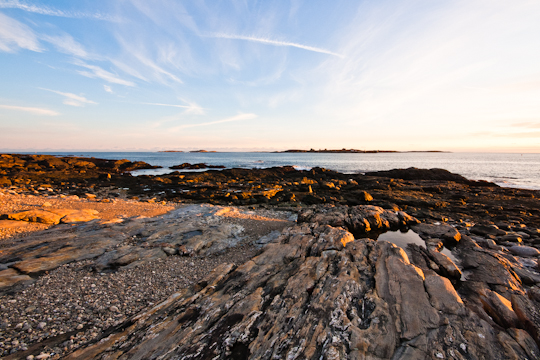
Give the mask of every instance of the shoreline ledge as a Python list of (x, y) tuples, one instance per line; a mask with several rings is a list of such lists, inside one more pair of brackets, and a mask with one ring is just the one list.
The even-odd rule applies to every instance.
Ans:
[[(363, 174), (344, 174), (320, 168), (299, 171), (292, 167), (213, 170), (133, 177), (125, 168), (136, 165), (105, 160), (1, 154), (0, 163), (0, 356), (5, 359), (47, 358), (51, 359), (162, 358), (268, 359), (272, 358), (333, 359), (401, 359), (478, 358), (503, 359), (538, 358), (540, 341), (540, 191), (499, 187), (489, 182), (472, 181), (442, 169), (401, 169)], [(401, 236), (414, 233), (420, 241), (402, 248), (390, 242), (376, 239), (382, 234)]]

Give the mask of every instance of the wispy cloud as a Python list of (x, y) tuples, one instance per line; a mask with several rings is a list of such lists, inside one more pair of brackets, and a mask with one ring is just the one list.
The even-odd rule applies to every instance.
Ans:
[(206, 126), (218, 124), (223, 123), (241, 121), (250, 120), (254, 119), (258, 117), (257, 115), (252, 113), (247, 113), (249, 114), (241, 114), (231, 117), (215, 121), (208, 122), (195, 124), (186, 124), (178, 126), (171, 130), (175, 131), (187, 128)]
[(71, 55), (82, 58), (87, 58), (88, 54), (82, 45), (73, 39), (73, 37), (68, 34), (62, 34), (64, 35), (56, 36), (42, 35), (41, 39), (52, 44), (56, 47), (58, 51)]
[(16, 106), (8, 105), (0, 105), (0, 109), (4, 109), (11, 110), (27, 112), (32, 113), (38, 115), (54, 116), (59, 115), (59, 113), (55, 111), (43, 108), (27, 107)]
[(91, 65), (81, 61), (76, 61), (74, 64), (88, 69), (92, 71), (78, 71), (79, 74), (87, 77), (94, 78), (99, 78), (108, 82), (132, 87), (136, 85), (133, 82), (119, 78), (118, 76), (95, 65)]
[(182, 108), (187, 109), (186, 113), (198, 114), (200, 115), (204, 114), (204, 109), (198, 105), (194, 103), (190, 103), (187, 105), (172, 104), (154, 103), (141, 103), (147, 105), (162, 106), (169, 107)]
[(214, 33), (205, 35), (206, 37), (239, 40), (243, 40), (252, 42), (256, 42), (266, 44), (277, 46), (288, 47), (293, 47), (305, 50), (314, 52), (327, 54), (339, 57), (344, 59), (344, 55), (337, 53), (331, 51), (326, 49), (300, 44), (286, 41), (275, 40), (266, 38), (251, 36), (238, 35), (221, 33)]
[[(135, 43), (123, 36), (117, 36), (117, 40), (127, 53), (139, 63), (143, 65), (146, 72), (151, 74), (149, 77), (154, 79), (163, 84), (167, 84), (171, 80), (177, 83), (184, 83), (181, 79), (171, 72), (164, 69), (162, 66), (158, 65), (158, 59), (154, 59), (146, 44), (139, 43)], [(171, 59), (167, 59), (167, 56), (161, 56), (166, 63), (174, 63)], [(130, 73), (130, 69), (125, 69), (125, 65), (123, 71)], [(166, 51), (162, 51), (163, 53), (167, 53)], [(147, 72), (149, 68), (151, 72)]]
[(87, 104), (97, 104), (96, 102), (89, 100), (82, 96), (71, 93), (67, 93), (49, 89), (43, 88), (39, 88), (42, 90), (48, 91), (54, 93), (64, 96), (65, 98), (63, 102), (64, 104), (79, 107), (85, 106), (83, 105)]
[(1, 13), (0, 14), (0, 51), (10, 52), (14, 52), (20, 48), (27, 49), (32, 51), (41, 52), (42, 50), (36, 35), (29, 27)]
[(107, 85), (104, 85), (104, 90), (109, 93), (114, 93), (111, 87)]
[(18, 9), (29, 12), (38, 14), (45, 15), (69, 18), (86, 18), (109, 21), (116, 22), (122, 21), (119, 18), (106, 15), (99, 13), (90, 13), (75, 11), (77, 12), (69, 11), (64, 11), (45, 6), (39, 6), (16, 0), (0, 0), (0, 8), (5, 8)]

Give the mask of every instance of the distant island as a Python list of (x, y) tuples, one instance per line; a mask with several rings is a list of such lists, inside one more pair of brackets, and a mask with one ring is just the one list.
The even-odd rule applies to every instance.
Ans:
[(190, 153), (215, 153), (216, 151), (199, 150), (198, 150), (193, 150), (195, 151), (190, 151)]
[(181, 153), (184, 151), (178, 150), (166, 150), (164, 151), (159, 151), (157, 152), (172, 153)]
[(313, 150), (315, 149), (306, 150), (294, 149), (282, 151), (277, 151), (274, 153), (401, 153), (416, 152), (437, 153), (441, 153), (445, 151), (432, 150), (430, 151), (406, 151), (384, 150), (369, 150), (347, 149), (343, 148), (344, 149), (325, 149)]

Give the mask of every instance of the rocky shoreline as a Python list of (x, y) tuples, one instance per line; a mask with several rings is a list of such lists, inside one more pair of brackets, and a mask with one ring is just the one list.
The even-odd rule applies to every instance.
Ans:
[[(0, 159), (0, 198), (17, 197), (19, 203), (40, 198), (40, 206), (3, 206), (0, 228), (8, 224), (41, 224), (18, 234), (6, 232), (0, 248), (0, 356), (11, 359), (88, 358), (285, 359), (540, 359), (540, 191), (502, 188), (491, 183), (472, 181), (440, 169), (403, 169), (367, 174), (343, 174), (318, 168), (303, 172), (292, 168), (207, 170), (203, 172), (177, 172), (156, 176), (131, 176), (129, 169), (150, 168), (149, 164), (91, 159), (5, 154)], [(397, 237), (409, 230), (420, 236), (420, 243), (401, 248), (387, 241), (376, 241), (378, 234), (395, 231)], [(97, 205), (144, 206), (123, 215), (107, 216)], [(146, 206), (167, 207), (166, 214), (141, 218), (136, 214)], [(63, 201), (76, 196), (83, 206), (62, 209)], [(47, 216), (55, 221), (45, 225)]]

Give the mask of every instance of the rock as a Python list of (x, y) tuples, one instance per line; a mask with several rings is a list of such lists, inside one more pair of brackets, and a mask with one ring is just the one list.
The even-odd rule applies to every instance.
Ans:
[(341, 226), (345, 227), (355, 235), (360, 236), (370, 231), (383, 231), (405, 227), (409, 225), (418, 223), (418, 220), (401, 211), (397, 212), (370, 205), (348, 206), (320, 206), (315, 209), (302, 209), (299, 213), (297, 221), (300, 223), (305, 222), (313, 222), (335, 226)]
[(166, 254), (170, 256), (175, 255), (178, 253), (177, 249), (169, 247), (163, 247), (162, 249)]
[(514, 310), (517, 316), (523, 325), (525, 330), (529, 333), (539, 347), (540, 345), (540, 315), (539, 311), (535, 307), (533, 303), (523, 295), (516, 294), (512, 294), (511, 299), (511, 303)]
[(69, 355), (65, 359), (94, 358), (179, 358), (252, 359), (265, 358), (330, 359), (353, 358), (361, 359), (424, 358), (430, 353), (435, 358), (459, 354), (473, 358), (506, 359), (511, 351), (517, 358), (526, 354), (509, 334), (488, 324), (466, 308), (448, 279), (431, 274), (424, 278), (424, 272), (410, 263), (404, 251), (388, 242), (365, 239), (350, 241), (352, 235), (343, 229), (313, 224), (302, 224), (285, 230), (279, 238), (265, 246), (262, 253), (238, 267), (228, 264), (219, 265), (204, 281), (173, 295), (163, 302), (136, 315)]
[(527, 246), (510, 246), (508, 249), (511, 253), (515, 255), (522, 256), (535, 257), (540, 256), (540, 251), (537, 249), (533, 247)]
[(466, 311), (462, 300), (454, 288), (451, 282), (447, 278), (436, 275), (426, 276), (425, 282), (426, 290), (429, 295), (431, 305), (436, 309), (448, 313), (458, 315), (464, 315)]
[(0, 290), (11, 286), (17, 283), (27, 281), (32, 281), (32, 278), (30, 276), (21, 274), (17, 271), (13, 269), (10, 269), (12, 268), (0, 271)]
[(60, 216), (49, 211), (41, 210), (27, 210), (22, 212), (4, 215), (5, 218), (11, 220), (23, 221), (44, 223), (45, 224), (52, 224), (52, 225), (60, 223), (61, 216)]
[(434, 262), (438, 265), (443, 276), (448, 277), (455, 279), (460, 279), (462, 275), (461, 271), (456, 265), (449, 257), (444, 254), (437, 251), (430, 250), (428, 253)]
[(496, 292), (490, 290), (486, 290), (485, 294), (481, 294), (480, 298), (484, 307), (484, 309), (494, 320), (498, 324), (505, 328), (513, 328), (519, 326), (519, 320), (512, 306), (511, 302)]
[(98, 213), (96, 210), (92, 210), (86, 209), (88, 210), (82, 210), (74, 212), (61, 218), (61, 223), (65, 223), (70, 224), (68, 223), (87, 222), (95, 219), (99, 219), (99, 217), (95, 215)]
[(423, 239), (433, 238), (437, 238), (441, 239), (446, 246), (451, 247), (457, 244), (461, 239), (461, 235), (458, 230), (451, 226), (443, 224), (439, 225), (421, 223), (411, 226), (412, 230), (419, 234)]
[(19, 221), (13, 220), (0, 220), (0, 228), (4, 229), (8, 229), (21, 228), (29, 226), (28, 222)]
[(397, 327), (397, 331), (402, 339), (411, 339), (425, 332), (430, 328), (436, 328), (440, 320), (436, 309), (431, 306), (424, 287), (424, 275), (422, 270), (410, 264), (408, 258), (403, 249), (396, 247), (392, 244), (385, 242), (379, 242), (380, 246), (380, 256), (377, 262), (375, 280), (377, 292), (382, 299), (389, 303), (390, 309), (395, 309), (396, 305), (400, 308), (399, 312), (390, 310), (393, 317), (401, 319)]
[(475, 224), (470, 230), (471, 233), (483, 236), (491, 235), (498, 236), (503, 236), (507, 234), (505, 230), (500, 230), (497, 226), (493, 225), (487, 225)]
[(369, 193), (365, 191), (361, 191), (358, 196), (360, 199), (366, 202), (372, 201), (373, 199), (373, 198)]
[(506, 234), (508, 235), (504, 235), (497, 239), (500, 241), (507, 242), (515, 242), (520, 243), (523, 241), (522, 236), (521, 236), (518, 234)]
[(7, 177), (3, 176), (1, 177), (0, 178), (0, 186), (7, 187), (12, 186), (12, 182)]
[(378, 176), (408, 180), (442, 180), (453, 181), (461, 183), (469, 183), (469, 180), (462, 176), (457, 174), (452, 173), (444, 169), (439, 169), (435, 168), (431, 169), (422, 169), (412, 167), (405, 169), (397, 169), (385, 171), (371, 172), (366, 172), (366, 175), (371, 176)]
[(527, 332), (522, 329), (511, 328), (507, 330), (507, 331), (512, 338), (517, 342), (526, 353), (529, 358), (531, 359), (540, 358), (540, 352), (537, 345), (534, 340)]

